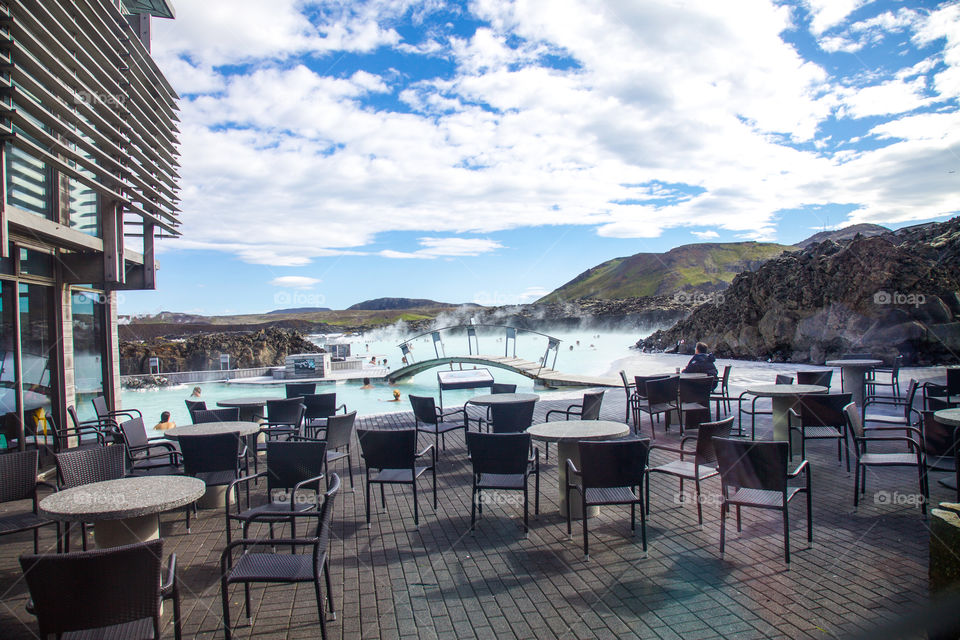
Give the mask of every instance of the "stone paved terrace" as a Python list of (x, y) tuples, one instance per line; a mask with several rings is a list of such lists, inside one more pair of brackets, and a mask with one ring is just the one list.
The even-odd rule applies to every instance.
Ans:
[[(387, 513), (375, 508), (371, 528), (364, 528), (364, 497), (357, 462), (354, 494), (344, 472), (344, 488), (336, 503), (334, 534), (330, 547), (337, 619), (328, 625), (331, 638), (694, 638), (841, 637), (862, 631), (926, 602), (928, 528), (916, 505), (875, 502), (874, 491), (913, 497), (917, 492), (916, 476), (908, 469), (868, 472), (868, 493), (858, 512), (852, 510), (853, 477), (836, 461), (835, 444), (824, 440), (807, 444), (813, 471), (815, 543), (807, 549), (803, 499), (791, 506), (792, 567), (783, 564), (780, 516), (775, 512), (745, 510), (742, 536), (730, 526), (726, 556), (719, 555), (718, 478), (706, 482), (705, 526), (698, 528), (694, 504), (677, 504), (678, 481), (659, 475), (652, 482), (652, 512), (648, 521), (649, 556), (644, 557), (638, 536), (630, 538), (628, 509), (608, 506), (592, 523), (591, 558), (584, 561), (578, 528), (569, 540), (557, 506), (555, 446), (542, 468), (541, 515), (532, 521), (529, 537), (523, 538), (521, 506), (489, 506), (474, 535), (469, 532), (470, 474), (462, 432), (456, 433), (441, 454), (438, 476), (440, 504), (436, 512), (423, 499), (419, 531), (413, 526), (410, 488), (387, 488)], [(187, 535), (182, 512), (162, 515), (165, 552), (177, 552), (184, 617), (184, 637), (222, 638), (218, 561), (225, 539), (222, 511), (203, 511)], [(312, 585), (253, 587), (254, 625), (242, 615), (242, 587), (235, 587), (231, 598), (237, 638), (318, 638), (319, 630)], [(27, 597), (16, 558), (33, 547), (29, 534), (0, 537), (0, 638), (36, 638), (36, 623), (24, 609)], [(625, 395), (620, 389), (607, 391), (602, 419), (623, 420)], [(362, 419), (362, 425), (387, 428), (411, 425), (410, 412)], [(950, 499), (950, 492), (932, 481), (933, 501)], [(567, 402), (540, 402), (536, 420), (549, 410)], [(770, 437), (770, 418), (760, 422), (762, 437)], [(665, 438), (658, 429), (659, 442), (677, 442), (675, 430)], [(651, 462), (662, 463), (672, 456), (656, 451)], [(165, 637), (173, 637), (167, 606)], [(52, 533), (44, 533), (41, 542), (53, 545)]]

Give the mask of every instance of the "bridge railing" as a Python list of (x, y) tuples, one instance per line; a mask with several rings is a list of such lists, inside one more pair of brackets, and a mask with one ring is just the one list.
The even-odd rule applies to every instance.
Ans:
[[(412, 348), (412, 341), (429, 336), (437, 359), (448, 357), (443, 339), (444, 335), (450, 336), (460, 330), (465, 330), (468, 355), (480, 355), (479, 338), (476, 329), (491, 329), (504, 331), (504, 357), (516, 357), (517, 338), (518, 334), (532, 334), (547, 338), (547, 347), (542, 357), (538, 361), (541, 369), (546, 367), (550, 361), (550, 368), (555, 368), (556, 361), (561, 340), (557, 338), (541, 332), (505, 325), (483, 324), (469, 324), (444, 327), (425, 332), (404, 340), (398, 347), (401, 351), (403, 364), (412, 364), (416, 362)], [(550, 359), (551, 351), (553, 356), (551, 363)]]

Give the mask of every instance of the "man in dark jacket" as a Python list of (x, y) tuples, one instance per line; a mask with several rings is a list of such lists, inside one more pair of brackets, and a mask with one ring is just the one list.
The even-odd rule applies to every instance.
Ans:
[[(704, 373), (717, 378), (718, 374), (718, 370), (715, 364), (715, 356), (709, 352), (708, 345), (703, 342), (697, 342), (695, 349), (695, 353), (684, 370), (683, 373)], [(716, 381), (713, 387), (716, 388)]]

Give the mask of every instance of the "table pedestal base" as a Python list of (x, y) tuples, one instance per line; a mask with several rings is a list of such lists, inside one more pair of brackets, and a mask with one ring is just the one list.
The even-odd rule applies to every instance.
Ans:
[[(566, 490), (567, 480), (567, 470), (566, 459), (573, 460), (575, 466), (580, 470), (581, 464), (579, 454), (579, 447), (577, 441), (564, 441), (557, 444), (557, 456), (559, 467), (559, 495), (560, 515), (565, 518), (567, 506)], [(571, 506), (571, 519), (583, 519), (583, 504), (579, 493), (571, 490), (570, 494)], [(599, 507), (588, 507), (586, 516), (591, 517), (597, 516), (600, 512)]]
[(197, 500), (197, 507), (203, 509), (223, 509), (229, 500), (233, 499), (227, 495), (227, 485), (207, 487), (203, 496)]
[(94, 523), (94, 529), (95, 541), (98, 548), (109, 548), (157, 539), (159, 535), (159, 521), (156, 513), (144, 516), (113, 521), (98, 521)]
[[(789, 436), (789, 410), (797, 404), (797, 398), (790, 396), (775, 396), (771, 398), (772, 404), (773, 436), (773, 440), (783, 441), (787, 441)], [(801, 438), (799, 433), (794, 432), (792, 436), (792, 444), (795, 451), (799, 452), (801, 447)]]
[(852, 394), (851, 400), (857, 405), (858, 409), (862, 410), (864, 404), (865, 394), (865, 374), (873, 367), (863, 367), (843, 366), (841, 370), (842, 384), (843, 390)]

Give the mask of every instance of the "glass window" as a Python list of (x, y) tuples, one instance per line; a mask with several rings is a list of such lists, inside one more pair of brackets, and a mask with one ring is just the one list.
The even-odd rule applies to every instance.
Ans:
[(54, 343), (51, 338), (53, 322), (52, 288), (46, 286), (20, 283), (19, 288), (20, 304), (21, 354), (22, 358), (21, 362), (25, 424), (28, 435), (32, 435), (37, 410), (42, 408), (47, 413), (51, 412), (55, 390), (55, 381), (53, 371), (55, 360), (53, 353)]
[[(91, 236), (100, 237), (99, 197), (95, 191), (78, 180), (69, 177), (69, 223), (71, 228)], [(71, 162), (72, 166), (80, 173), (88, 178), (95, 179), (94, 173)], [(90, 161), (94, 160), (90, 154), (84, 152), (83, 156)], [(83, 139), (89, 142), (90, 138), (84, 134), (78, 133)], [(72, 145), (75, 150), (76, 146)]]
[[(53, 196), (52, 173), (46, 163), (32, 157), (15, 146), (8, 144), (6, 148), (6, 176), (7, 202), (11, 205), (49, 219), (53, 210)], [(17, 131), (18, 135), (24, 135), (22, 131)]]
[(7, 414), (16, 413), (15, 372), (14, 352), (15, 340), (13, 317), (14, 302), (13, 293), (16, 285), (8, 281), (0, 281), (0, 414), (5, 424), (7, 420)]
[(91, 401), (92, 398), (103, 394), (103, 356), (105, 348), (104, 335), (104, 295), (98, 292), (76, 291), (72, 294), (73, 351), (74, 355), (75, 389), (75, 403), (80, 420), (95, 419)]
[(52, 255), (41, 251), (21, 247), (19, 250), (20, 274), (48, 277), (52, 277), (53, 273), (53, 260)]

